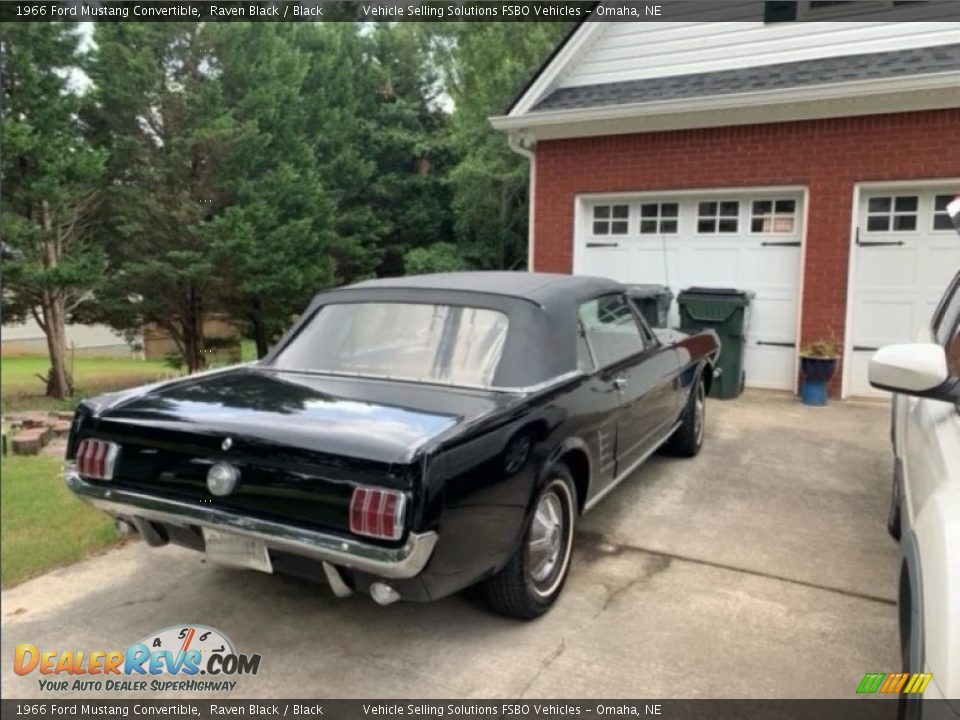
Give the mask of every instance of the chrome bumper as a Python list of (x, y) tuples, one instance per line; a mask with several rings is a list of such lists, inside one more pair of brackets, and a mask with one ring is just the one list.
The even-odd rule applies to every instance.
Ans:
[(209, 507), (88, 483), (70, 468), (65, 476), (67, 486), (80, 498), (114, 516), (132, 516), (179, 526), (207, 527), (232, 532), (261, 540), (270, 548), (312, 558), (385, 578), (396, 579), (412, 578), (420, 573), (427, 564), (438, 538), (437, 532), (411, 533), (402, 547), (386, 548), (311, 530), (291, 527), (277, 522), (247, 517)]

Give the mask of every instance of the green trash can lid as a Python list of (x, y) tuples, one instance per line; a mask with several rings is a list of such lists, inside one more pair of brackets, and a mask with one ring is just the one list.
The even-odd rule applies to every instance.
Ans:
[(655, 298), (668, 297), (672, 298), (673, 294), (669, 287), (659, 284), (631, 284), (627, 286), (627, 295), (633, 298)]
[(754, 291), (731, 288), (719, 288), (694, 286), (681, 291), (678, 297), (678, 301), (683, 301), (687, 299), (704, 299), (709, 300), (713, 299), (728, 302), (735, 302), (739, 305), (747, 305), (754, 298), (756, 293)]

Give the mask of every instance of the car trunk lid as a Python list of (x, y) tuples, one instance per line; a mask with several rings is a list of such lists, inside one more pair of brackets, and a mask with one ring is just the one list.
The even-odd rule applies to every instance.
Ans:
[[(484, 417), (502, 403), (495, 395), (404, 383), (279, 372), (257, 367), (247, 367), (169, 383), (117, 400), (98, 415), (95, 425), (85, 426), (80, 433), (116, 442), (122, 447), (114, 480), (116, 486), (316, 528), (349, 531), (349, 500), (357, 485), (372, 485), (407, 491), (415, 498), (423, 468), (418, 454), (424, 444), (468, 422)], [(215, 462), (229, 462), (240, 470), (237, 490), (222, 498), (207, 490), (206, 475)]]

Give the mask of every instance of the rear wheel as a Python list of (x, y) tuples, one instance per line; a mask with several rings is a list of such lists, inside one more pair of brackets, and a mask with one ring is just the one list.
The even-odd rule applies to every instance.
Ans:
[(539, 616), (548, 610), (559, 596), (568, 575), (577, 510), (572, 476), (564, 465), (558, 463), (550, 470), (549, 479), (537, 496), (536, 502), (521, 542), (505, 567), (498, 573), (484, 582), (481, 587), (484, 599), (490, 609), (507, 616), (523, 619), (531, 619)]
[(705, 414), (706, 394), (705, 385), (701, 377), (692, 392), (681, 418), (681, 424), (667, 442), (665, 449), (668, 453), (685, 457), (694, 457), (699, 453), (703, 443), (705, 428)]

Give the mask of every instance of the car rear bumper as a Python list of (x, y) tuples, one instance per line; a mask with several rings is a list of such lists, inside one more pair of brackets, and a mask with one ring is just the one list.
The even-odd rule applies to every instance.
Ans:
[(65, 477), (67, 486), (80, 498), (117, 518), (138, 519), (180, 526), (207, 527), (227, 531), (261, 540), (268, 548), (315, 559), (383, 578), (396, 579), (412, 578), (421, 573), (432, 555), (439, 535), (435, 532), (409, 533), (405, 543), (398, 547), (382, 547), (348, 538), (223, 511), (218, 509), (86, 482), (73, 468), (68, 466)]

